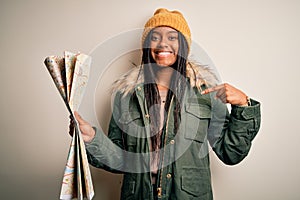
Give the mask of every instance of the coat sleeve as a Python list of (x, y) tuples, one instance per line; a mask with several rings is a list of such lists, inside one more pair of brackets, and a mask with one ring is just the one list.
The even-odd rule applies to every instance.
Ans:
[(243, 160), (249, 153), (252, 141), (255, 137), (259, 130), (261, 121), (260, 103), (252, 99), (251, 100), (251, 106), (242, 107), (240, 106), (233, 106), (230, 115), (229, 113), (225, 104), (224, 104), (219, 101), (215, 100), (212, 105), (212, 116), (210, 124), (208, 131), (208, 139), (214, 151), (220, 160), (226, 164), (231, 165), (237, 164)]
[(95, 167), (105, 169), (103, 170), (109, 171), (115, 173), (122, 173), (123, 169), (124, 161), (124, 146), (122, 132), (118, 125), (117, 121), (120, 114), (120, 110), (118, 102), (118, 95), (116, 95), (113, 108), (113, 113), (110, 121), (108, 135), (107, 137), (103, 131), (99, 129), (94, 127), (96, 134), (94, 138), (90, 143), (86, 143), (87, 156), (89, 163)]

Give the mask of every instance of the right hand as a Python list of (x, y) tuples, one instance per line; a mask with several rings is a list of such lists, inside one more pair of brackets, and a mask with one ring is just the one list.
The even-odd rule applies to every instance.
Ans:
[[(79, 128), (81, 132), (84, 142), (91, 142), (95, 136), (95, 131), (90, 124), (81, 117), (78, 112), (75, 111), (74, 113), (75, 117), (79, 124)], [(71, 136), (73, 136), (74, 130), (74, 121), (71, 116), (70, 119), (71, 119), (70, 121), (69, 132)]]

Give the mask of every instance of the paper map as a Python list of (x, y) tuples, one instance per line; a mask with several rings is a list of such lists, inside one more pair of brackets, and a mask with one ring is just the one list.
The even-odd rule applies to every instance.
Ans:
[(60, 199), (65, 200), (77, 198), (77, 199), (82, 200), (86, 198), (90, 200), (94, 197), (94, 192), (91, 175), (87, 158), (84, 142), (74, 116), (73, 112), (78, 110), (80, 104), (88, 81), (91, 62), (91, 57), (82, 53), (76, 54), (66, 51), (64, 53), (64, 57), (56, 56), (50, 56), (46, 58), (44, 62), (57, 88), (67, 107), (67, 108), (75, 122), (74, 132), (68, 155), (67, 162), (65, 169), (61, 188)]

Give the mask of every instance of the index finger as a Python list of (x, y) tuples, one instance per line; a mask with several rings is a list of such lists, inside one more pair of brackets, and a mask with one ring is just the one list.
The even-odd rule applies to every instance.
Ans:
[(220, 84), (222, 85), (219, 85), (209, 88), (206, 89), (201, 92), (202, 96), (204, 94), (207, 94), (211, 92), (217, 91), (223, 88), (224, 86), (224, 84)]

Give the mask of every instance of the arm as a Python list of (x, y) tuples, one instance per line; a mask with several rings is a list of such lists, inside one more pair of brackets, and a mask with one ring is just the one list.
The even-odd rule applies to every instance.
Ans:
[(260, 105), (256, 100), (251, 100), (251, 106), (244, 107), (238, 106), (232, 106), (231, 114), (229, 114), (225, 105), (219, 102), (215, 103), (215, 107), (208, 132), (208, 138), (211, 145), (218, 158), (226, 164), (233, 165), (238, 163), (242, 161), (249, 153), (252, 141), (258, 132), (260, 127)]
[(123, 156), (124, 152), (123, 150), (124, 148), (123, 143), (122, 132), (114, 119), (118, 120), (119, 112), (119, 107), (117, 103), (115, 103), (113, 108), (114, 112), (111, 118), (108, 137), (104, 133), (103, 131), (94, 127), (94, 128), (87, 122), (83, 119), (81, 117), (76, 111), (75, 116), (79, 124), (79, 127), (83, 138), (86, 145), (87, 155), (90, 164), (96, 167), (101, 168), (114, 173), (121, 173), (123, 168), (124, 160)]
[[(204, 90), (203, 94), (216, 91), (216, 98), (218, 99), (213, 98), (212, 105), (212, 116), (208, 132), (208, 139), (214, 151), (220, 160), (221, 160), (226, 164), (233, 165), (242, 161), (248, 154), (251, 146), (251, 142), (259, 131), (261, 119), (260, 112), (260, 103), (254, 100), (251, 100), (251, 106), (245, 105), (247, 99), (245, 94), (239, 90), (227, 84), (230, 88), (224, 89), (224, 85)], [(231, 103), (232, 107), (231, 114), (229, 114), (226, 105), (223, 103)], [(227, 92), (223, 92), (226, 90), (231, 90)], [(234, 94), (235, 96), (229, 95)]]
[(90, 164), (97, 168), (101, 168), (108, 171), (115, 173), (122, 173), (123, 166), (124, 162), (123, 155), (124, 154), (123, 149), (122, 142), (122, 138), (117, 138), (117, 136), (122, 134), (120, 130), (116, 125), (114, 120), (112, 116), (109, 128), (109, 133), (114, 135), (114, 139), (106, 136), (100, 129), (94, 128), (95, 132), (96, 132), (95, 136), (92, 141), (86, 144), (87, 156)]

